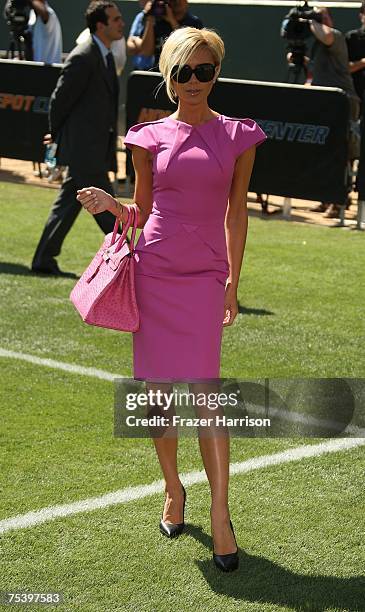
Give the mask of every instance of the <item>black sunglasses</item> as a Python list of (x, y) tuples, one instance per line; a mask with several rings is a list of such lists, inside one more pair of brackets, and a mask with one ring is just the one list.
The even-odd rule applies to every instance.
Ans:
[(187, 83), (191, 78), (194, 73), (199, 82), (208, 82), (214, 79), (216, 66), (213, 64), (207, 63), (203, 63), (198, 65), (194, 69), (187, 65), (183, 65), (180, 69), (178, 65), (177, 65), (172, 68), (171, 75), (172, 80), (179, 83)]

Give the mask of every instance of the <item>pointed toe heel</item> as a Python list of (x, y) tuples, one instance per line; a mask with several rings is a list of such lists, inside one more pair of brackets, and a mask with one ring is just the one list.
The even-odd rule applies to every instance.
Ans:
[(175, 538), (179, 536), (183, 531), (185, 527), (185, 523), (184, 516), (185, 512), (186, 494), (185, 488), (182, 486), (184, 496), (183, 507), (183, 522), (178, 524), (167, 523), (161, 518), (159, 526), (161, 533), (165, 536), (169, 538)]
[(185, 525), (184, 523), (177, 524), (165, 523), (162, 519), (160, 522), (160, 530), (162, 534), (169, 538), (173, 538), (177, 537), (183, 532)]
[(239, 563), (238, 548), (232, 523), (230, 520), (230, 525), (233, 533), (237, 548), (235, 552), (222, 555), (215, 554), (213, 549), (213, 560), (217, 568), (221, 571), (226, 572), (230, 572), (234, 571), (239, 568)]
[(239, 566), (238, 552), (230, 553), (231, 554), (219, 555), (213, 553), (213, 559), (216, 566), (220, 571), (227, 572), (231, 572), (237, 570)]

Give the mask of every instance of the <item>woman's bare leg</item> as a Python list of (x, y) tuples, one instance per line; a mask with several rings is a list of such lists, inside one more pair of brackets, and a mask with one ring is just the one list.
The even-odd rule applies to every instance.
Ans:
[[(236, 551), (236, 546), (233, 534), (229, 524), (230, 518), (228, 502), (229, 468), (230, 444), (229, 433), (226, 427), (213, 428), (208, 429), (200, 427), (198, 432), (200, 450), (211, 491), (211, 524), (214, 547), (214, 552), (219, 555), (231, 553)], [(194, 394), (201, 393), (209, 394), (219, 392), (217, 385), (208, 383), (195, 383), (190, 385), (190, 389)], [(199, 418), (214, 418), (216, 414), (223, 415), (222, 409), (211, 410), (206, 406), (195, 408)]]
[[(182, 485), (178, 473), (177, 463), (178, 433), (176, 426), (170, 425), (163, 433), (160, 437), (156, 437), (156, 432), (152, 437), (165, 482), (166, 499), (162, 518), (164, 522), (176, 524), (183, 522), (183, 494)], [(169, 393), (173, 391), (171, 385), (159, 383), (146, 383), (147, 392), (150, 388), (155, 392), (160, 389), (163, 393)], [(171, 418), (175, 412), (173, 408), (169, 410), (159, 410), (160, 414)], [(149, 407), (150, 413), (155, 413), (156, 408)]]

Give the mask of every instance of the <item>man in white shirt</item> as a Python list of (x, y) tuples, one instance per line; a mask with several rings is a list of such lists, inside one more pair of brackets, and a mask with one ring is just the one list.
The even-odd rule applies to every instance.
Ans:
[(29, 0), (32, 9), (29, 20), (29, 27), (32, 33), (33, 41), (33, 60), (49, 64), (62, 62), (62, 32), (60, 23), (55, 11), (51, 8), (46, 0)]

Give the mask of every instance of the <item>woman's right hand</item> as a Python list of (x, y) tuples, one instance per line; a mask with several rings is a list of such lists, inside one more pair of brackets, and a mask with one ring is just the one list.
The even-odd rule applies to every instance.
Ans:
[(107, 210), (113, 210), (115, 207), (115, 201), (113, 197), (102, 189), (94, 187), (88, 187), (77, 191), (77, 199), (80, 203), (90, 214), (94, 215), (98, 214)]

